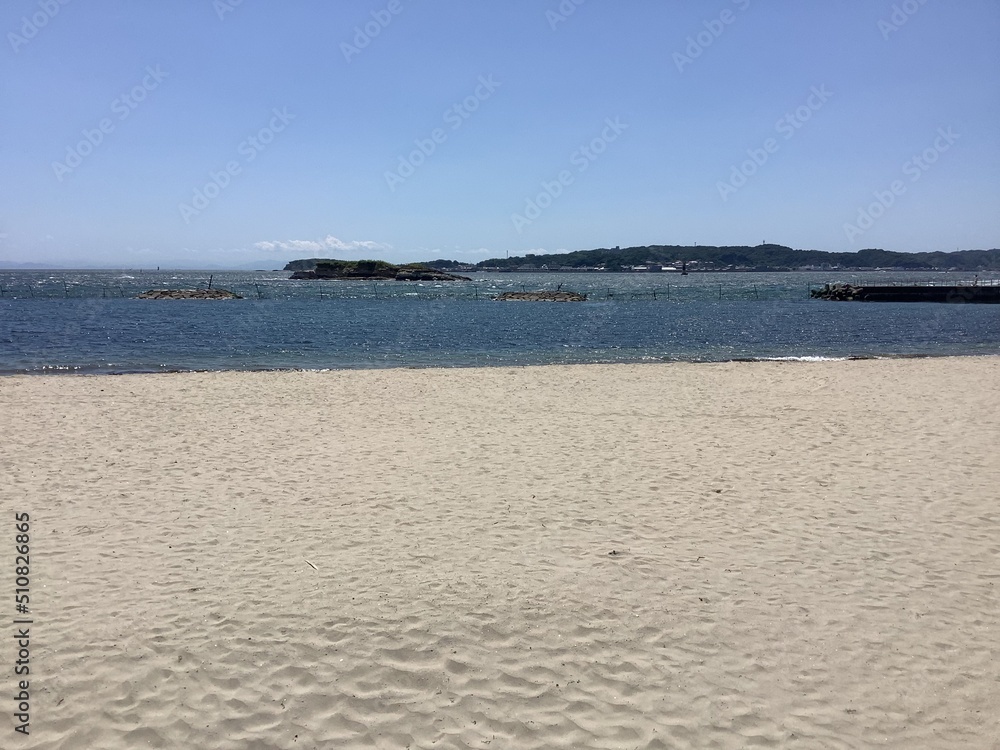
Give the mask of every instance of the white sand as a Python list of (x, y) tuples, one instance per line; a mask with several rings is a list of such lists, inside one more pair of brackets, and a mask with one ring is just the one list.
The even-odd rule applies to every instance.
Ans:
[(1000, 746), (1000, 357), (929, 360), (135, 376), (0, 378), (0, 504), (4, 519), (3, 584), (13, 589), (13, 510), (32, 516), (31, 736), (13, 734), (12, 625), (4, 627), (1, 748), (513, 748), (994, 748)]

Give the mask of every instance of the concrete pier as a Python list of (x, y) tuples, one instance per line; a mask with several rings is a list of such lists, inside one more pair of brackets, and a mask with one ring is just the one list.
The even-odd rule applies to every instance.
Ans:
[(893, 302), (982, 303), (1000, 303), (1000, 284), (980, 285), (913, 285), (857, 286), (849, 284), (827, 284), (821, 289), (811, 290), (811, 298), (838, 301)]

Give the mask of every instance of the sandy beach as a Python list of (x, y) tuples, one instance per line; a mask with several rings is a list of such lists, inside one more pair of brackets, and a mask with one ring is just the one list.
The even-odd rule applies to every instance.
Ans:
[[(0, 378), (0, 503), (5, 521), (3, 675), (3, 748), (202, 748), (214, 750), (257, 748), (488, 748), (981, 748), (1000, 748), (1000, 357), (895, 360), (509, 368)], [(14, 526), (14, 512), (31, 514), (30, 736), (15, 733)]]

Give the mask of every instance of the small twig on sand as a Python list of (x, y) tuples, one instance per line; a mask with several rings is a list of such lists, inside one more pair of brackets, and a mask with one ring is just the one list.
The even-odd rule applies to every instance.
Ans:
[(313, 568), (314, 570), (318, 570), (317, 566), (308, 560), (305, 560), (309, 566)]

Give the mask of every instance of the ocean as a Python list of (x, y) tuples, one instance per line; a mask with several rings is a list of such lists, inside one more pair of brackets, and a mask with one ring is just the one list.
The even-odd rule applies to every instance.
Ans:
[[(972, 274), (803, 272), (781, 273), (605, 274), (601, 273), (473, 274), (470, 282), (435, 283), (290, 281), (288, 272), (156, 272), (124, 271), (0, 271), (0, 373), (95, 373), (404, 367), (447, 367), (589, 363), (927, 356), (1000, 354), (1000, 306), (903, 303), (837, 303), (809, 299), (808, 290), (828, 282), (879, 283), (930, 281), (952, 284), (972, 280)], [(204, 288), (211, 281), (212, 287), (230, 289), (246, 298), (232, 301), (146, 301), (132, 298), (148, 288)], [(494, 302), (491, 298), (502, 292), (559, 288), (589, 294), (585, 303)]]

